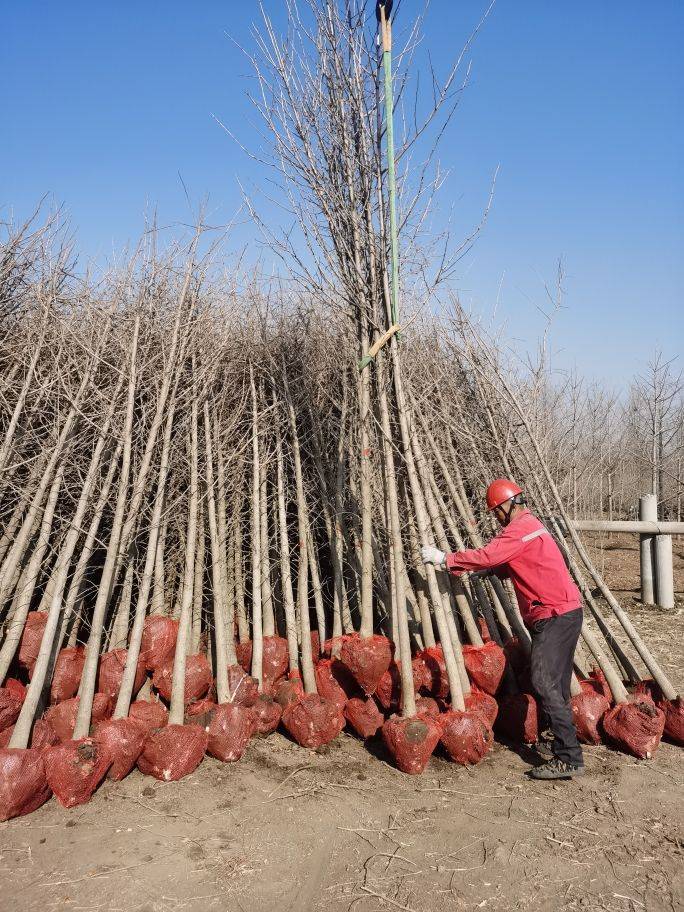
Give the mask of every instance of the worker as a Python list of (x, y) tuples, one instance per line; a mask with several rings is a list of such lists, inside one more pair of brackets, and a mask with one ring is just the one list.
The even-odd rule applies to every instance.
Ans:
[(582, 775), (584, 771), (583, 758), (573, 721), (570, 703), (570, 687), (574, 654), (583, 621), (580, 593), (571, 578), (557, 543), (551, 534), (526, 506), (522, 489), (512, 481), (498, 478), (489, 485), (486, 496), (487, 506), (502, 527), (502, 531), (482, 548), (446, 553), (433, 546), (422, 547), (423, 562), (458, 575), (467, 571), (492, 571), (501, 577), (509, 577), (513, 585), (523, 621), (531, 635), (531, 681), (554, 735), (549, 761), (527, 772), (535, 779), (564, 779)]

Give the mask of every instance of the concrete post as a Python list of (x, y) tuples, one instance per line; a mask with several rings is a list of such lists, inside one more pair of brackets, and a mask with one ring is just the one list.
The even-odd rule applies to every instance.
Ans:
[(655, 567), (655, 591), (656, 603), (660, 608), (671, 609), (675, 608), (674, 592), (673, 569), (672, 539), (670, 535), (655, 535), (654, 559)]
[[(655, 603), (654, 578), (654, 535), (640, 535), (640, 565), (641, 587), (641, 599), (644, 604), (651, 604)], [(639, 501), (639, 520), (657, 522), (657, 499), (655, 494), (641, 495)]]

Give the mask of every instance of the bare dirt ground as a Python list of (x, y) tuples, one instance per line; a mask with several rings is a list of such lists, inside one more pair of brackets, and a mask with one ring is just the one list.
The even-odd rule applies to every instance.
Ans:
[[(379, 746), (369, 750), (347, 733), (319, 753), (305, 751), (278, 733), (263, 741), (253, 741), (241, 763), (226, 765), (207, 758), (195, 774), (179, 782), (163, 784), (135, 772), (120, 784), (105, 783), (89, 804), (66, 812), (53, 800), (31, 816), (0, 825), (0, 909), (15, 912), (66, 910), (73, 912), (190, 912), (227, 910), (283, 912), (411, 910), (415, 912), (450, 910), (567, 910), (571, 912), (676, 912), (684, 907), (684, 751), (664, 742), (653, 761), (637, 761), (603, 747), (585, 749), (586, 777), (576, 781), (542, 785), (523, 776), (535, 756), (497, 744), (490, 757), (473, 769), (460, 768), (435, 755), (424, 776), (413, 778), (398, 773), (386, 761)], [(684, 610), (667, 613), (637, 605), (638, 553), (628, 539), (622, 547), (603, 547), (603, 568), (638, 627), (678, 686), (684, 684)], [(684, 555), (678, 550), (677, 590), (684, 596)]]

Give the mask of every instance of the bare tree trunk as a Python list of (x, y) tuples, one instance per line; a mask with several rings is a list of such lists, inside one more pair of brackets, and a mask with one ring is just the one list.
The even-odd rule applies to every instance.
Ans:
[(154, 615), (161, 615), (166, 614), (165, 575), (164, 556), (168, 526), (168, 517), (165, 516), (160, 520), (161, 524), (158, 534), (156, 552), (154, 562), (154, 584), (152, 592), (151, 613)]
[(236, 512), (234, 532), (234, 557), (235, 579), (235, 602), (237, 618), (239, 643), (246, 642), (249, 638), (249, 627), (247, 619), (245, 600), (243, 557), (243, 536), (239, 507)]
[[(215, 449), (217, 465), (217, 514), (218, 554), (219, 566), (225, 600), (224, 616), (225, 620), (225, 648), (227, 665), (237, 665), (234, 625), (235, 617), (235, 578), (231, 582), (229, 589), (229, 571), (226, 552), (228, 541), (226, 518), (227, 513), (225, 467), (222, 448), (220, 444), (218, 420), (214, 414), (214, 434), (216, 445)], [(231, 555), (234, 566), (234, 551), (231, 547)]]
[(291, 561), (288, 535), (285, 490), (284, 463), (282, 447), (282, 439), (279, 422), (276, 426), (276, 460), (277, 482), (278, 517), (280, 562), (282, 598), (285, 620), (290, 672), (297, 673), (299, 669), (298, 652), (297, 624), (291, 574)]
[(197, 397), (193, 396), (191, 411), (190, 446), (190, 485), (188, 493), (189, 505), (185, 553), (185, 562), (183, 582), (183, 593), (180, 611), (178, 634), (173, 668), (171, 700), (169, 714), (169, 724), (182, 725), (184, 720), (185, 696), (185, 675), (190, 633), (196, 547), (199, 491), (198, 466), (198, 414)]
[(130, 359), (130, 367), (125, 422), (123, 430), (123, 452), (117, 497), (110, 537), (91, 622), (91, 630), (86, 649), (86, 656), (81, 681), (79, 705), (73, 735), (74, 740), (87, 737), (90, 727), (92, 707), (96, 683), (101, 641), (106, 613), (114, 581), (114, 572), (119, 550), (124, 520), (124, 513), (129, 494), (128, 489), (131, 462), (132, 440), (132, 432), (135, 410), (135, 399), (137, 375), (136, 364), (140, 322), (140, 317), (136, 316)]
[[(212, 597), (214, 621), (214, 635), (216, 650), (215, 662), (217, 698), (220, 704), (232, 700), (228, 684), (228, 665), (236, 664), (232, 631), (228, 632), (225, 609), (227, 597), (224, 558), (225, 560), (224, 546), (220, 540), (214, 486), (213, 454), (211, 427), (208, 402), (206, 399), (203, 406), (206, 458), (207, 511), (211, 548)], [(229, 642), (232, 647), (229, 654)]]
[[(418, 473), (414, 461), (411, 445), (412, 433), (409, 422), (409, 413), (403, 388), (396, 336), (392, 336), (390, 343), (395, 391), (404, 457), (415, 511), (419, 539), (423, 546), (431, 544), (433, 536)], [(442, 597), (434, 566), (427, 564), (425, 570), (433, 611), (438, 629), (447, 672), (453, 707), (464, 712), (465, 706), (458, 665), (451, 640), (451, 636), (442, 604)]]
[(404, 717), (413, 717), (416, 713), (415, 692), (406, 601), (405, 574), (399, 503), (389, 409), (385, 388), (385, 355), (380, 353), (377, 365), (378, 373), (378, 384), (380, 391), (378, 398), (381, 420), (383, 455), (385, 470), (384, 475), (389, 513), (391, 559), (394, 575), (393, 583), (396, 606), (396, 624), (399, 642), (402, 706), (401, 710)]
[(259, 682), (260, 690), (263, 685), (263, 643), (261, 573), (260, 478), (260, 463), (258, 409), (253, 369), (250, 364), (250, 384), (252, 400), (252, 489), (251, 514), (252, 595), (252, 676)]
[(129, 711), (137, 670), (144, 624), (153, 581), (156, 588), (160, 583), (163, 592), (164, 578), (162, 565), (161, 584), (158, 578), (158, 554), (164, 547), (163, 537), (166, 530), (166, 519), (162, 519), (166, 488), (169, 471), (169, 462), (173, 424), (176, 407), (177, 386), (179, 381), (177, 377), (169, 399), (159, 463), (157, 484), (149, 528), (144, 567), (139, 584), (133, 623), (129, 638), (126, 662), (114, 712), (113, 718), (117, 719), (126, 717)]
[(128, 628), (132, 598), (134, 567), (134, 561), (130, 560), (126, 569), (119, 606), (112, 628), (109, 645), (109, 649), (124, 648), (126, 645), (128, 634)]
[[(77, 600), (81, 599), (83, 582), (87, 568), (95, 548), (96, 539), (114, 479), (123, 447), (120, 441), (111, 457), (109, 467), (96, 503), (94, 507), (92, 516), (64, 602), (64, 608), (59, 637), (60, 644), (62, 643)], [(67, 582), (69, 565), (77, 544), (81, 529), (81, 521), (85, 516), (85, 511), (88, 505), (89, 495), (85, 486), (82, 495), (83, 512), (79, 519), (79, 510), (74, 519), (69, 535), (70, 551), (65, 550), (62, 556), (63, 563), (59, 563), (59, 573), (53, 589), (52, 599), (61, 584), (63, 593)], [(94, 475), (91, 483), (94, 489)], [(79, 625), (74, 624), (75, 630)], [(75, 645), (70, 641), (69, 645)]]
[(79, 405), (92, 378), (96, 366), (97, 354), (92, 358), (74, 399), (74, 403), (68, 411), (50, 458), (43, 472), (36, 491), (13, 544), (0, 569), (0, 606), (10, 593), (10, 587), (18, 569), (31, 536), (46, 492), (54, 480), (55, 469), (77, 424), (79, 417)]
[[(43, 327), (40, 338), (35, 346), (31, 360), (19, 395), (16, 402), (11, 418), (7, 427), (0, 452), (0, 479), (4, 480), (7, 461), (10, 452), (17, 426), (24, 408), (29, 391), (33, 382), (37, 363), (43, 350), (45, 325)], [(47, 312), (44, 320), (47, 322)]]
[(310, 557), (309, 562), (311, 573), (312, 585), (317, 622), (317, 626), (321, 647), (326, 639), (326, 626), (322, 593), (322, 587), (316, 553), (315, 544), (309, 526), (307, 538), (308, 548)]
[(15, 611), (0, 652), (0, 682), (4, 681), (6, 674), (13, 659), (22, 634), (43, 559), (48, 546), (57, 503), (65, 469), (64, 462), (58, 468), (49, 491), (46, 505), (37, 541), (26, 568), (24, 582), (19, 591)]
[[(361, 572), (360, 613), (361, 617), (359, 633), (362, 638), (370, 637), (373, 633), (373, 565), (372, 542), (372, 492), (371, 485), (372, 465), (370, 443), (370, 423), (371, 419), (369, 375), (367, 371), (362, 371), (359, 381), (360, 434), (359, 443), (361, 530)], [(365, 338), (365, 326), (362, 331)]]
[(273, 636), (275, 632), (275, 622), (270, 574), (269, 533), (268, 520), (267, 473), (265, 456), (261, 458), (259, 471), (260, 475), (260, 504), (259, 508), (260, 528), (261, 560), (260, 559), (263, 626), (263, 632), (265, 636)]
[(202, 498), (198, 498), (198, 516), (197, 523), (198, 527), (194, 577), (193, 582), (193, 593), (190, 655), (199, 653), (202, 627), (203, 591), (205, 563), (206, 542), (205, 529), (204, 502)]
[(301, 456), (294, 409), (291, 399), (285, 369), (283, 365), (283, 378), (285, 390), (285, 397), (289, 418), (295, 475), (298, 522), (299, 560), (297, 593), (301, 641), (301, 654), (302, 676), (306, 693), (317, 693), (312, 654), (308, 596), (308, 521), (301, 462)]

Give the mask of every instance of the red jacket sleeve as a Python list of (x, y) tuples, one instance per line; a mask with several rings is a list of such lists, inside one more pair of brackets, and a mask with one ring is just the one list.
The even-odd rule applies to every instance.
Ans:
[(446, 558), (446, 565), (448, 570), (457, 574), (466, 571), (476, 571), (496, 568), (506, 563), (517, 556), (525, 548), (525, 543), (513, 533), (504, 530), (484, 547), (477, 549), (471, 549), (448, 554)]

